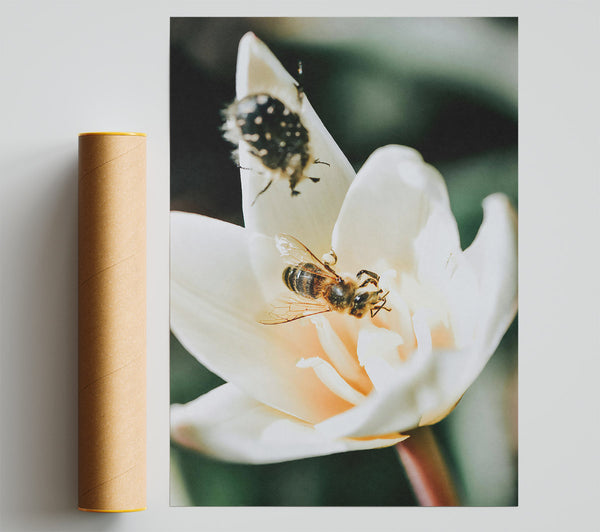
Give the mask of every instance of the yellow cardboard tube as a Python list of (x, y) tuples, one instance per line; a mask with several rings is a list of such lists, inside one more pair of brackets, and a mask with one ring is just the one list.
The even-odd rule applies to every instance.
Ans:
[(78, 461), (78, 506), (80, 510), (102, 512), (124, 512), (142, 510), (146, 508), (146, 136), (140, 133), (100, 132), (79, 135), (79, 271), (78, 288), (79, 312)]

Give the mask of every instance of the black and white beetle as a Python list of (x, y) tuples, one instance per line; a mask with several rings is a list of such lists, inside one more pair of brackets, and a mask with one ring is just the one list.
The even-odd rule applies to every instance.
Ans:
[[(266, 186), (258, 193), (254, 201), (269, 188), (275, 179), (282, 178), (289, 181), (292, 197), (300, 193), (296, 188), (297, 184), (305, 178), (317, 183), (320, 178), (305, 176), (305, 170), (311, 164), (328, 164), (312, 157), (310, 148), (308, 131), (301, 121), (299, 114), (293, 111), (280, 100), (266, 93), (256, 93), (235, 101), (222, 112), (225, 120), (223, 130), (225, 139), (237, 145), (243, 140), (249, 147), (250, 153), (258, 159), (270, 175), (270, 179)], [(300, 101), (303, 95), (299, 87), (298, 92)], [(238, 152), (234, 149), (234, 158)]]

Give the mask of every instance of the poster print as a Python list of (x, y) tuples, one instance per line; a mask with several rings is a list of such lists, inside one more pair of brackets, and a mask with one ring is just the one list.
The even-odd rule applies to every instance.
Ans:
[(391, 506), (428, 505), (503, 506), (517, 504), (516, 332), (517, 288), (517, 19), (173, 18), (171, 26), (171, 504), (177, 506)]

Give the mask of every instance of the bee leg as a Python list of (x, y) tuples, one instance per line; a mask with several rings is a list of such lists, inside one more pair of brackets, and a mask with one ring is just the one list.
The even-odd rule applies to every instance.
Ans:
[(323, 257), (323, 263), (330, 271), (334, 271), (330, 268), (336, 264), (338, 259), (336, 254), (332, 248), (326, 255), (329, 255), (331, 258), (331, 260), (327, 260)]
[(292, 197), (300, 195), (300, 191), (296, 190), (296, 187), (299, 182), (302, 178), (302, 175), (297, 172), (291, 172), (291, 168), (288, 167), (289, 181), (289, 186), (291, 190), (291, 195)]
[(376, 286), (378, 286), (378, 283), (376, 279), (370, 277), (366, 279), (359, 285), (359, 288), (361, 288), (366, 286), (370, 284), (372, 284)]
[(323, 164), (329, 166), (330, 166), (330, 164), (324, 161), (322, 161), (317, 158), (313, 162), (313, 164)]
[[(371, 309), (371, 317), (373, 317), (377, 315), (382, 309), (387, 311), (391, 311), (391, 309), (385, 306), (389, 292), (388, 290), (384, 295), (380, 297), (378, 304)], [(382, 292), (382, 290), (381, 289), (378, 293)]]
[(274, 180), (275, 179), (271, 179), (268, 183), (257, 195), (253, 201), (251, 205), (252, 207), (255, 204), (259, 196), (265, 192), (270, 187)]
[(388, 311), (388, 312), (392, 310), (391, 309), (384, 306), (379, 306), (371, 309), (371, 318), (372, 318), (378, 314), (382, 309)]
[(375, 317), (377, 314), (381, 309), (381, 307), (375, 307), (370, 309), (370, 314), (371, 318)]
[(364, 269), (358, 272), (356, 276), (359, 279), (362, 275), (366, 275), (373, 279), (378, 283), (379, 279), (380, 279), (379, 275), (371, 271)]

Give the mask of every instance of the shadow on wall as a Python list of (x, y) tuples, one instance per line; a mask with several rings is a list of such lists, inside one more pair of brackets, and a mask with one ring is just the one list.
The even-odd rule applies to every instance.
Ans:
[[(9, 175), (34, 183), (38, 190), (33, 193), (14, 198), (3, 215), (10, 224), (2, 223), (5, 240), (3, 247), (3, 275), (6, 282), (2, 300), (14, 302), (14, 306), (3, 313), (2, 325), (13, 334), (1, 334), (4, 341), (0, 374), (0, 404), (3, 419), (10, 419), (9, 432), (6, 425), (0, 433), (2, 454), (2, 475), (12, 480), (11, 489), (3, 491), (0, 501), (2, 508), (2, 529), (13, 530), (12, 526), (27, 526), (34, 530), (59, 530), (66, 522), (80, 519), (85, 530), (84, 520), (91, 525), (98, 520), (87, 518), (77, 510), (77, 196), (77, 138), (73, 142), (23, 154), (3, 164), (2, 176), (10, 183)], [(114, 519), (105, 517), (102, 525), (110, 526)], [(27, 279), (25, 283), (11, 283), (10, 279)]]

